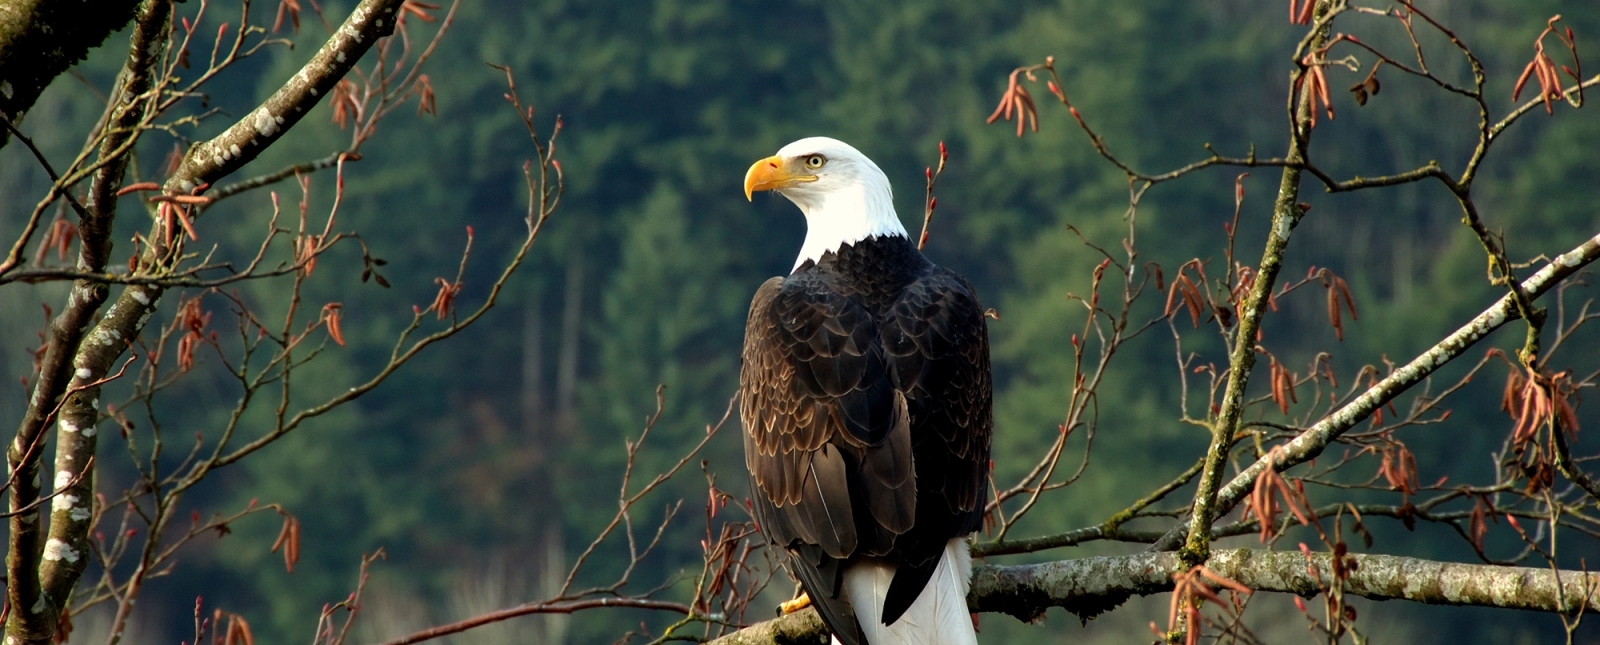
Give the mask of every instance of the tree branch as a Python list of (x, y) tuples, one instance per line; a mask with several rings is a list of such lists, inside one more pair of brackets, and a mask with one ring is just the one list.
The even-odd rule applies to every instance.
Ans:
[[(76, 391), (75, 400), (64, 403), (57, 464), (77, 489), (54, 500), (48, 543), (44, 541), (37, 511), (13, 516), (8, 571), (9, 619), (6, 628), (8, 644), (14, 636), (17, 645), (50, 643), (60, 608), (87, 564), (89, 522), (76, 517), (92, 497), (92, 477), (79, 476), (94, 448), (93, 429), (98, 421), (97, 388)], [(108, 285), (83, 281), (75, 286), (68, 306), (57, 320), (52, 341), (29, 412), (10, 450), (12, 472), (21, 472), (12, 491), (11, 510), (24, 509), (39, 496), (38, 458), (42, 432), (57, 408), (55, 401), (70, 378), (74, 385), (98, 382), (138, 335), (157, 307), (164, 289), (154, 285), (126, 287), (90, 333), (86, 333), (107, 293)], [(303, 68), (265, 102), (215, 138), (191, 147), (177, 170), (166, 181), (167, 194), (189, 194), (235, 171), (277, 140), (341, 80), (378, 40), (393, 33), (400, 0), (364, 0)], [(141, 11), (125, 77), (139, 78), (164, 50), (171, 13), (169, 0), (148, 0)], [(171, 225), (159, 220), (139, 265), (155, 275), (169, 270), (182, 257), (180, 235), (162, 235), (159, 227)], [(122, 161), (102, 165), (91, 188), (91, 201), (108, 210), (121, 184)], [(93, 240), (86, 221), (79, 269), (101, 272), (110, 242)], [(140, 92), (127, 93), (113, 120), (140, 118)], [(128, 145), (107, 148), (125, 156)], [(110, 219), (95, 224), (109, 234)], [(125, 607), (120, 607), (117, 622), (125, 620)], [(83, 507), (65, 501), (70, 498), (82, 501)], [(153, 242), (171, 238), (171, 246)], [(98, 262), (99, 266), (81, 264), (87, 260)]]
[(263, 103), (216, 137), (191, 147), (178, 168), (165, 183), (164, 190), (169, 194), (188, 194), (197, 187), (207, 186), (239, 169), (280, 138), (326, 95), (333, 89), (379, 39), (391, 35), (395, 28), (395, 14), (402, 2), (398, 0), (364, 0), (306, 64)]
[[(1515, 319), (1516, 305), (1508, 294), (1430, 349), (1399, 368), (1358, 397), (1284, 445), (1282, 461), (1275, 468), (1280, 471), (1316, 458), (1337, 437), (1465, 351), (1509, 320)], [(1553, 289), (1563, 280), (1600, 257), (1600, 233), (1568, 252), (1557, 256), (1546, 266), (1522, 283), (1521, 288), (1528, 298), (1534, 299)], [(1254, 488), (1255, 479), (1269, 466), (1269, 457), (1263, 457), (1241, 472), (1220, 491), (1216, 504), (1217, 516), (1227, 513)], [(1151, 548), (1158, 550), (1169, 550), (1177, 547), (1183, 536), (1183, 526), (1172, 530)]]
[[(1377, 600), (1403, 600), (1436, 605), (1463, 605), (1569, 613), (1600, 610), (1600, 573), (1440, 562), (1400, 556), (1349, 554), (1355, 562), (1342, 586), (1342, 593)], [(973, 611), (1003, 613), (1028, 621), (1039, 619), (1049, 607), (1062, 607), (1086, 620), (1110, 610), (1131, 598), (1172, 591), (1172, 575), (1187, 569), (1175, 553), (1168, 552), (1086, 558), (1019, 566), (976, 566), (967, 603)], [(1324, 592), (1334, 579), (1331, 553), (1315, 553), (1308, 558), (1300, 552), (1234, 549), (1214, 551), (1206, 566), (1214, 572), (1257, 591), (1282, 592), (1309, 597)], [(826, 631), (811, 609), (754, 625), (712, 642), (716, 645), (756, 645), (820, 641)]]
[[(5, 627), (7, 643), (45, 643), (53, 636), (59, 611), (88, 561), (89, 500), (93, 499), (93, 477), (85, 476), (93, 455), (99, 384), (131, 336), (99, 337), (104, 343), (84, 350), (85, 333), (109, 294), (108, 285), (86, 280), (75, 281), (62, 312), (52, 324), (52, 333), (35, 390), (7, 458), (12, 472), (18, 474), (11, 493), (12, 520), (7, 563), (7, 601), (11, 607), (29, 609), (10, 611)], [(129, 160), (125, 145), (138, 134), (131, 126), (141, 121), (151, 104), (141, 98), (152, 85), (154, 72), (172, 18), (170, 0), (148, 0), (140, 6), (115, 111), (107, 123), (108, 136), (101, 142), (102, 163), (93, 177), (85, 210), (79, 224), (81, 239), (78, 268), (90, 272), (104, 271), (109, 257), (116, 196)], [(29, 510), (41, 493), (39, 470), (45, 429), (60, 414), (55, 489), (71, 489), (54, 498), (47, 542), (37, 509)], [(105, 353), (103, 360), (94, 360), (96, 353)]]
[[(1256, 358), (1256, 338), (1273, 292), (1290, 235), (1306, 211), (1297, 203), (1302, 171), (1297, 165), (1284, 167), (1273, 211), (1272, 223), (1255, 279), (1240, 314), (1229, 363), (1228, 375), (1219, 410), (1212, 421), (1211, 438), (1191, 512), (1191, 520), (1182, 554), (1192, 565), (1205, 561), (1212, 538), (1210, 531), (1212, 522), (1222, 514), (1217, 507), (1217, 489), (1245, 407), (1247, 387)], [(1313, 70), (1302, 62), (1296, 73), (1289, 99), (1289, 111), (1291, 118), (1290, 146), (1285, 158), (1293, 164), (1303, 163), (1307, 157), (1315, 107), (1309, 82), (1299, 82)], [(1327, 0), (1317, 6), (1316, 20), (1300, 49), (1321, 47), (1326, 40), (1335, 12)]]
[[(45, 88), (59, 75), (87, 56), (88, 52), (104, 43), (108, 37), (128, 24), (140, 3), (136, 0), (88, 0), (84, 2), (66, 3), (49, 0), (8, 0), (0, 11), (0, 115), (18, 125)], [(8, 130), (0, 130), (0, 148), (7, 144), (12, 133)]]

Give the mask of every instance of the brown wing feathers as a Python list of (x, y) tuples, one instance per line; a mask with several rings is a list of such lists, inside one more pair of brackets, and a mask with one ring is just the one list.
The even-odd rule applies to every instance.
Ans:
[(746, 451), (759, 523), (770, 539), (792, 550), (796, 572), (842, 640), (849, 643), (858, 632), (848, 603), (839, 597), (840, 561), (857, 556), (889, 556), (901, 562), (885, 601), (883, 619), (888, 624), (900, 616), (926, 584), (946, 541), (981, 526), (991, 427), (988, 346), (982, 313), (969, 285), (953, 273), (927, 264), (918, 256), (920, 274), (880, 303), (854, 294), (823, 271), (802, 269), (787, 279), (769, 279), (756, 294), (748, 320), (741, 385), (741, 415), (746, 427)]

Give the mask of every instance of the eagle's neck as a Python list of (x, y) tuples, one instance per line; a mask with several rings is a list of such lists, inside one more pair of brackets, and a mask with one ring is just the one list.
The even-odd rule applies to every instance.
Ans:
[(794, 266), (795, 271), (808, 261), (820, 262), (825, 254), (839, 251), (842, 245), (856, 243), (871, 237), (887, 238), (892, 237), (909, 238), (894, 209), (891, 193), (886, 181), (880, 182), (862, 182), (837, 188), (826, 193), (794, 200), (807, 218), (807, 234)]
[(856, 300), (870, 311), (881, 314), (898, 300), (904, 288), (926, 273), (934, 265), (925, 258), (908, 237), (898, 235), (874, 236), (852, 243), (842, 243), (837, 250), (825, 253), (819, 261), (805, 260), (795, 273), (814, 272), (825, 277), (827, 282)]

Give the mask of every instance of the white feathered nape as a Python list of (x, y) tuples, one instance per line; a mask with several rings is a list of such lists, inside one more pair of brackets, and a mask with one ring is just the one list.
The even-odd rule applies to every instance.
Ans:
[(812, 155), (822, 155), (828, 160), (816, 173), (817, 181), (796, 183), (777, 190), (798, 206), (807, 219), (807, 234), (794, 266), (795, 270), (808, 261), (818, 262), (827, 253), (837, 251), (842, 244), (854, 244), (870, 237), (910, 237), (894, 210), (891, 186), (885, 173), (869, 158), (849, 144), (827, 137), (808, 137), (781, 148), (776, 156), (788, 159), (800, 159)]
[[(881, 619), (882, 607), (896, 567), (881, 560), (862, 560), (848, 566), (843, 573), (844, 586), (869, 645), (976, 645), (977, 641), (966, 600), (971, 578), (971, 559), (965, 538), (956, 538), (949, 541), (933, 576), (906, 612), (892, 625), (883, 625)], [(841, 645), (835, 637), (832, 645)]]

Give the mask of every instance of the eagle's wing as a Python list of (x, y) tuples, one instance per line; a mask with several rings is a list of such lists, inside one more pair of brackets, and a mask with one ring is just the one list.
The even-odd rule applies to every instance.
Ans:
[(881, 342), (878, 325), (869, 312), (819, 274), (803, 273), (767, 281), (756, 293), (748, 318), (741, 376), (741, 413), (756, 516), (768, 538), (792, 551), (794, 568), (816, 603), (843, 640), (855, 632), (852, 613), (839, 596), (839, 562), (853, 555), (889, 555), (897, 536), (913, 528), (916, 502), (910, 421), (906, 396), (895, 387)]
[(957, 274), (935, 266), (905, 289), (880, 323), (822, 275), (805, 273), (768, 280), (756, 294), (748, 320), (741, 384), (741, 411), (758, 520), (770, 538), (791, 550), (797, 574), (825, 614), (836, 631), (853, 612), (838, 603), (839, 561), (853, 555), (892, 555), (901, 562), (884, 601), (882, 620), (891, 624), (914, 601), (934, 571), (948, 541), (981, 528), (993, 422), (988, 342), (983, 311), (970, 285)]
[(799, 274), (786, 281), (776, 278), (765, 283), (754, 298), (747, 327), (741, 383), (741, 417), (746, 429), (747, 463), (756, 487), (776, 510), (776, 524), (767, 528), (770, 535), (786, 546), (794, 540), (820, 546), (827, 555), (841, 559), (856, 554), (881, 555), (915, 522), (912, 447), (906, 398), (894, 386), (873, 316), (820, 275)]
[(948, 541), (980, 529), (987, 496), (990, 447), (993, 426), (989, 347), (983, 310), (970, 284), (953, 272), (936, 266), (906, 288), (883, 319), (880, 334), (896, 388), (907, 396), (917, 476), (916, 526), (897, 539), (894, 550), (900, 561), (884, 603), (883, 620), (891, 624), (917, 597), (936, 568)]

